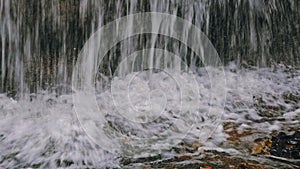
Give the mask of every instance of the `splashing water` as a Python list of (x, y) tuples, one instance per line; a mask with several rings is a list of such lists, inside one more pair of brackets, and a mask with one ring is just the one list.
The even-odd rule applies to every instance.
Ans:
[[(129, 121), (123, 116), (116, 113), (112, 105), (110, 92), (104, 92), (97, 94), (97, 101), (102, 110), (111, 112), (106, 117), (105, 133), (121, 145), (121, 154), (114, 154), (107, 152), (91, 141), (79, 125), (72, 108), (72, 99), (70, 95), (55, 96), (41, 93), (32, 96), (32, 101), (22, 100), (16, 101), (1, 94), (0, 147), (0, 166), (9, 167), (26, 167), (30, 166), (49, 167), (65, 166), (74, 167), (85, 167), (89, 166), (98, 167), (118, 165), (119, 157), (135, 152), (137, 156), (145, 156), (149, 155), (145, 149), (158, 149), (167, 157), (177, 154), (168, 148), (176, 146), (172, 140), (172, 136), (181, 130), (185, 130), (186, 125), (179, 125), (186, 123), (190, 120), (199, 124), (203, 124), (203, 119), (195, 119), (192, 114), (186, 114), (186, 118), (178, 117), (184, 114), (176, 114), (179, 105), (173, 107), (172, 103), (176, 103), (175, 89), (173, 81), (162, 72), (154, 73), (152, 78), (159, 81), (153, 86), (145, 84), (147, 80), (143, 75), (147, 72), (142, 72), (133, 83), (133, 87), (137, 90), (132, 90), (130, 94), (135, 96), (136, 105), (143, 104), (141, 97), (146, 96), (140, 92), (152, 90), (153, 91), (158, 89), (163, 90), (168, 86), (168, 91), (174, 95), (167, 95), (168, 99), (174, 99), (160, 117), (149, 123), (141, 123), (133, 125), (133, 121)], [(292, 131), (299, 128), (299, 102), (285, 102), (284, 97), (284, 92), (299, 94), (300, 71), (286, 72), (281, 69), (275, 71), (270, 69), (246, 70), (239, 70), (235, 73), (230, 71), (226, 71), (228, 95), (222, 122), (237, 123), (239, 132), (250, 131), (257, 133), (248, 137), (248, 142), (264, 134), (269, 134), (275, 131)], [(201, 89), (199, 94), (204, 97), (200, 99), (198, 111), (192, 100), (185, 96), (182, 109), (193, 111), (206, 112), (208, 108), (207, 94), (210, 85), (207, 81), (208, 76), (204, 69), (199, 69), (196, 79)], [(224, 142), (228, 136), (224, 131), (224, 126), (220, 125), (210, 139), (204, 143), (204, 147), (211, 148), (217, 147), (230, 152)], [(281, 105), (281, 116), (268, 117), (268, 121), (263, 120), (267, 116), (261, 111), (257, 111), (256, 98), (263, 98), (267, 105)], [(146, 143), (142, 138), (154, 138), (158, 135), (168, 135), (163, 142), (158, 141), (152, 142), (148, 139)], [(123, 85), (135, 74), (131, 74), (121, 79), (117, 79), (116, 84)], [(183, 80), (187, 80), (192, 77), (187, 74), (177, 74)], [(158, 100), (162, 97), (154, 92), (150, 95), (154, 100)], [(194, 139), (195, 129), (191, 129), (191, 135), (187, 135), (186, 139)], [(121, 87), (117, 91), (120, 98), (126, 90)], [(236, 149), (235, 153), (240, 151), (240, 147), (230, 147)], [(145, 121), (146, 117), (140, 117), (141, 121)], [(182, 90), (190, 90), (188, 86)], [(177, 118), (181, 121), (174, 123)], [(150, 118), (152, 114), (145, 114)]]
[[(245, 150), (256, 139), (280, 131), (291, 133), (300, 129), (300, 70), (284, 64), (298, 65), (299, 59), (299, 23), (294, 21), (299, 17), (300, 1), (265, 1), (261, 0), (231, 1), (211, 1), (201, 0), (176, 1), (154, 1), (118, 0), (110, 2), (99, 0), (64, 1), (60, 0), (49, 1), (43, 0), (28, 3), (14, 0), (0, 0), (0, 45), (1, 61), (0, 68), (0, 118), (0, 168), (59, 168), (101, 168), (110, 167), (114, 168), (141, 167), (122, 162), (125, 158), (140, 159), (159, 155), (163, 161), (181, 155), (201, 154), (204, 149), (214, 149), (235, 156), (246, 155), (247, 159), (252, 159), (249, 152)], [(125, 25), (120, 18), (139, 13), (171, 14), (184, 20), (153, 18), (145, 21), (137, 22), (129, 17)], [(114, 24), (105, 34), (97, 34), (97, 30), (115, 19)], [(196, 144), (200, 144), (188, 152), (177, 151), (182, 144)], [(233, 145), (230, 141), (245, 133), (249, 133), (239, 139), (240, 143)], [(274, 160), (266, 164), (276, 169), (281, 165)], [(252, 65), (267, 66), (272, 68), (257, 68)], [(201, 28), (204, 33), (198, 34), (193, 32)], [(99, 41), (91, 43), (89, 37)], [(98, 52), (109, 46), (108, 51)], [(229, 66), (222, 67), (222, 61)], [(120, 38), (117, 42), (111, 37)], [(262, 162), (266, 159), (258, 157)], [(71, 89), (71, 82), (75, 88)], [(75, 94), (81, 96), (76, 99)]]

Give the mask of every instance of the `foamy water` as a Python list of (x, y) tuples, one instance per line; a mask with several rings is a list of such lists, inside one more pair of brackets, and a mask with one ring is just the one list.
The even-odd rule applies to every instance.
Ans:
[[(232, 153), (243, 153), (240, 147), (233, 147), (225, 144), (229, 136), (225, 133), (224, 123), (234, 123), (239, 132), (250, 131), (254, 134), (241, 140), (247, 142), (261, 136), (269, 135), (275, 131), (293, 132), (300, 129), (300, 102), (286, 99), (288, 93), (299, 96), (300, 92), (300, 70), (285, 68), (249, 70), (237, 69), (233, 66), (229, 66), (225, 68), (227, 86), (220, 84), (218, 89), (227, 91), (225, 108), (221, 105), (217, 94), (211, 95), (211, 82), (204, 68), (199, 70), (195, 73), (174, 73), (167, 74), (163, 72), (153, 73), (150, 79), (146, 72), (128, 74), (126, 77), (113, 79), (111, 87), (104, 91), (95, 93), (100, 111), (104, 115), (106, 123), (99, 125), (99, 129), (110, 139), (112, 144), (116, 144), (115, 149), (107, 151), (103, 147), (90, 139), (78, 121), (72, 100), (72, 95), (60, 95), (41, 93), (31, 96), (31, 102), (29, 96), (24, 99), (16, 100), (6, 97), (3, 93), (0, 97), (0, 167), (10, 168), (15, 167), (44, 167), (55, 168), (59, 166), (64, 167), (98, 167), (110, 166), (121, 167), (119, 161), (122, 157), (141, 157), (161, 153), (164, 157), (176, 155), (171, 149), (183, 140), (188, 142), (198, 140), (202, 143), (202, 148), (215, 149)], [(214, 68), (208, 68), (216, 72), (222, 72), (221, 70)], [(209, 109), (218, 114), (209, 114)], [(214, 101), (210, 102), (211, 96), (215, 96)], [(213, 124), (221, 124), (217, 126), (208, 127)], [(198, 93), (193, 85), (197, 85)], [(93, 121), (97, 125), (97, 117)], [(219, 119), (213, 117), (221, 115)]]

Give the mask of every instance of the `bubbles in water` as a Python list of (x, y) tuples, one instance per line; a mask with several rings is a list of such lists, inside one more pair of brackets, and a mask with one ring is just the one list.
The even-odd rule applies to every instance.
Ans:
[[(142, 13), (129, 15), (106, 25), (93, 35), (82, 50), (79, 57), (73, 73), (74, 102), (77, 116), (82, 126), (91, 139), (105, 150), (115, 153), (132, 156), (147, 153), (157, 153), (170, 148), (170, 142), (177, 144), (184, 138), (192, 139), (204, 142), (212, 133), (219, 123), (222, 115), (226, 90), (224, 89), (225, 81), (222, 65), (216, 51), (205, 35), (191, 23), (173, 15), (158, 13)], [(207, 106), (200, 111), (199, 108), (200, 104), (199, 84), (187, 63), (174, 53), (169, 52), (165, 49), (156, 49), (153, 43), (151, 48), (138, 51), (128, 56), (122, 53), (122, 59), (109, 83), (110, 90), (100, 91), (100, 101), (96, 100), (94, 82), (95, 78), (104, 56), (115, 44), (133, 35), (152, 33), (155, 42), (156, 34), (161, 34), (178, 40), (192, 49), (207, 68), (208, 75), (210, 84), (206, 90)], [(208, 67), (220, 67), (219, 71)], [(154, 25), (161, 25), (159, 29)], [(104, 86), (100, 84), (95, 86)]]

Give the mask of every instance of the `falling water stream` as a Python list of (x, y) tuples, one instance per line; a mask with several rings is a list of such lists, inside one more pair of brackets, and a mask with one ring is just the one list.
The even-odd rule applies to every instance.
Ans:
[[(170, 163), (175, 167), (193, 164), (197, 167), (214, 166), (213, 162), (206, 161), (208, 150), (264, 165), (271, 168), (295, 168), (300, 165), (299, 160), (252, 155), (251, 149), (255, 147), (254, 140), (261, 138), (270, 138), (281, 131), (290, 134), (300, 130), (300, 22), (300, 1), (295, 0), (277, 1), (251, 0), (224, 1), (214, 0), (144, 0), (117, 0), (113, 1), (99, 0), (44, 0), (34, 1), (0, 0), (0, 168), (55, 168), (59, 167), (82, 168), (136, 168), (149, 167), (156, 168), (160, 165), (165, 169)], [(189, 160), (180, 160), (179, 156), (196, 157)], [(228, 167), (224, 161), (219, 164)]]

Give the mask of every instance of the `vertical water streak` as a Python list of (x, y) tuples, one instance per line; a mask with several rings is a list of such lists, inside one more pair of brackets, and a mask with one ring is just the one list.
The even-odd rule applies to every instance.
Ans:
[[(193, 23), (207, 35), (217, 50), (222, 60), (225, 64), (231, 61), (257, 66), (270, 66), (280, 63), (295, 65), (299, 65), (300, 43), (300, 25), (298, 21), (300, 17), (300, 2), (296, 0), (278, 1), (248, 0), (239, 1), (201, 0), (189, 0), (185, 1), (173, 0), (152, 0), (140, 1), (134, 0), (118, 1), (91, 0), (69, 1), (57, 0), (49, 1), (45, 0), (35, 1), (0, 0), (0, 46), (1, 54), (0, 92), (5, 92), (14, 97), (23, 93), (35, 93), (41, 90), (45, 90), (50, 92), (67, 93), (71, 90), (66, 86), (70, 86), (72, 70), (78, 54), (89, 37), (102, 26), (120, 17), (140, 12), (158, 12), (172, 14), (185, 19)], [(129, 38), (118, 44), (107, 54), (106, 63), (99, 70), (108, 75), (112, 75), (116, 69), (119, 62), (135, 50), (154, 47), (167, 50), (182, 56), (182, 61), (190, 63), (192, 67), (202, 66), (201, 61), (193, 60), (194, 54), (184, 45), (168, 37), (147, 34)], [(149, 65), (157, 66), (162, 57), (165, 65), (169, 58), (163, 56), (154, 56), (149, 54), (150, 58), (136, 58), (149, 61)], [(189, 27), (182, 27), (182, 33), (188, 38)], [(152, 24), (152, 28), (167, 31), (174, 31)], [(128, 65), (124, 64), (120, 72), (128, 72)], [(128, 33), (136, 26), (129, 24), (127, 28)], [(177, 67), (181, 67), (178, 62)]]

